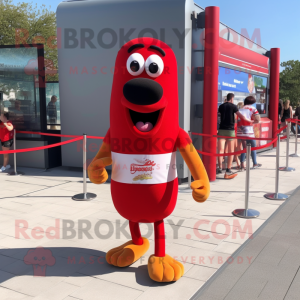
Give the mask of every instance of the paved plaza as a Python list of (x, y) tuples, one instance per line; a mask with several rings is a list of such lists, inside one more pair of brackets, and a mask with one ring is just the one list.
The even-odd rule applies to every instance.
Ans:
[[(245, 172), (240, 173), (236, 179), (227, 181), (220, 177), (211, 184), (211, 195), (205, 203), (196, 203), (191, 196), (191, 191), (185, 183), (179, 187), (178, 201), (174, 212), (165, 220), (166, 238), (166, 252), (184, 264), (185, 274), (178, 282), (165, 284), (153, 282), (148, 276), (147, 265), (148, 258), (154, 251), (152, 225), (141, 224), (141, 233), (149, 238), (150, 248), (146, 255), (129, 267), (121, 269), (107, 264), (104, 256), (108, 250), (129, 240), (129, 229), (125, 220), (116, 211), (111, 199), (109, 182), (98, 186), (88, 182), (88, 191), (97, 194), (97, 199), (90, 201), (73, 201), (70, 197), (82, 191), (82, 171), (65, 168), (57, 168), (45, 171), (37, 169), (20, 168), (26, 175), (15, 177), (0, 173), (0, 224), (0, 299), (65, 299), (69, 300), (82, 299), (152, 299), (191, 299), (210, 278), (214, 278), (220, 269), (228, 265), (236, 269), (251, 265), (253, 261), (252, 252), (237, 252), (244, 243), (265, 223), (284, 201), (269, 201), (262, 196), (266, 193), (275, 191), (275, 150), (259, 154), (258, 162), (263, 164), (262, 168), (250, 172), (250, 207), (260, 212), (259, 219), (247, 220), (233, 217), (231, 212), (235, 209), (244, 207)], [(291, 195), (299, 185), (300, 171), (300, 158), (291, 157), (290, 163), (297, 171), (289, 173), (280, 172), (280, 192)], [(285, 142), (282, 141), (280, 165), (285, 166)], [(238, 299), (245, 299), (241, 291)], [(294, 149), (293, 139), (290, 148)], [(219, 289), (224, 288), (218, 284)]]
[(235, 254), (242, 257), (252, 256), (252, 264), (227, 265), (222, 272), (218, 272), (218, 275), (207, 282), (207, 286), (199, 291), (199, 294), (195, 295), (194, 299), (213, 300), (219, 299), (234, 300), (244, 299), (255, 300), (253, 299), (292, 300), (299, 300), (300, 286), (300, 220), (299, 216), (300, 210), (300, 187), (293, 194), (271, 217), (261, 228), (252, 240), (248, 240), (245, 247), (241, 247), (241, 251)]

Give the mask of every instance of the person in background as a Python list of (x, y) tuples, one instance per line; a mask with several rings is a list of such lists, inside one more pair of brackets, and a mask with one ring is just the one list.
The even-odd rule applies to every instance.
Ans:
[[(251, 123), (252, 121), (243, 116), (239, 111), (237, 106), (233, 104), (234, 98), (234, 94), (230, 92), (227, 96), (227, 101), (219, 106), (219, 112), (221, 115), (221, 121), (218, 133), (219, 136), (225, 136), (230, 138), (219, 138), (218, 143), (218, 149), (220, 154), (224, 154), (225, 144), (228, 144), (228, 153), (234, 152), (235, 139), (229, 137), (235, 137), (235, 132), (234, 128), (235, 122), (235, 114), (241, 119), (247, 121)], [(237, 174), (232, 172), (231, 168), (232, 164), (233, 156), (229, 155), (227, 161), (227, 168), (224, 177), (226, 179), (231, 179), (236, 178)], [(218, 157), (218, 164), (219, 168), (217, 170), (217, 174), (222, 174), (222, 163), (223, 157)]]
[(47, 109), (47, 114), (49, 118), (49, 124), (52, 124), (55, 125), (50, 127), (54, 127), (50, 129), (55, 129), (55, 126), (57, 122), (57, 107), (56, 109), (57, 96), (53, 95), (51, 98), (51, 100), (48, 104)]
[[(3, 112), (5, 113), (0, 115), (0, 138), (2, 146), (2, 151), (6, 151), (10, 150), (11, 145), (12, 147), (13, 141), (14, 132), (13, 130), (14, 128), (12, 124), (9, 120), (9, 116), (8, 112)], [(11, 167), (9, 164), (9, 154), (3, 154), (3, 165), (0, 170), (0, 172), (4, 172), (6, 170), (10, 169)]]
[(281, 115), (283, 108), (283, 100), (279, 99), (279, 105), (278, 109), (279, 121), (281, 121)]
[(237, 105), (238, 109), (242, 109), (244, 107), (244, 103), (243, 102), (239, 102)]
[[(243, 148), (246, 149), (246, 144), (251, 144), (251, 148), (256, 147), (256, 141), (252, 139), (255, 138), (253, 124), (253, 122), (249, 122), (239, 118), (238, 123), (237, 136), (240, 137), (247, 137), (247, 139), (246, 140), (242, 140)], [(256, 101), (256, 99), (252, 96), (248, 96), (244, 101), (244, 106), (240, 111), (241, 114), (248, 119), (252, 119), (255, 123), (259, 123), (260, 121), (260, 116), (256, 108), (252, 106)], [(257, 163), (256, 150), (252, 151), (251, 150), (251, 155), (253, 163), (253, 168), (255, 169), (262, 166), (262, 165)], [(244, 170), (246, 166), (245, 165), (245, 161), (246, 153), (242, 153), (241, 156), (241, 170)]]
[(251, 93), (255, 94), (255, 85), (253, 77), (253, 75), (249, 74), (248, 75), (248, 89), (249, 93), (250, 93), (253, 94)]
[(11, 99), (10, 101), (12, 105), (9, 110), (9, 114), (11, 122), (13, 122), (15, 128), (19, 130), (26, 130), (26, 128), (24, 118), (24, 113), (21, 109), (21, 100), (15, 99)]
[[(242, 140), (238, 139), (235, 139), (235, 152), (243, 150)], [(240, 156), (236, 155), (235, 154), (234, 159), (237, 164), (237, 168), (239, 169), (241, 168), (240, 159), (239, 161), (239, 157)], [(237, 106), (239, 110), (243, 108), (244, 107), (244, 103), (243, 102), (239, 102), (237, 105)], [(237, 114), (236, 117), (236, 122), (238, 118), (237, 119)]]
[[(295, 110), (295, 112), (293, 116), (294, 118), (299, 117), (296, 119), (300, 120), (300, 102), (298, 102), (297, 107)], [(300, 132), (300, 126), (298, 122), (298, 124), (294, 123), (292, 125), (292, 130), (295, 135), (296, 133), (296, 126), (298, 126), (298, 135)]]
[[(290, 100), (285, 100), (284, 105), (283, 103), (283, 108), (281, 112), (281, 127), (283, 127), (287, 124), (287, 120), (290, 119), (294, 118), (293, 117), (292, 107), (290, 105)], [(285, 131), (286, 133), (286, 130)]]

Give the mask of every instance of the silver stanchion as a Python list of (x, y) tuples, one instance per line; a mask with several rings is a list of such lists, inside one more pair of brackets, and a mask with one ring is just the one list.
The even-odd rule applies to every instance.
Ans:
[(73, 196), (72, 199), (78, 201), (87, 200), (91, 200), (96, 198), (97, 196), (96, 194), (87, 192), (87, 184), (86, 165), (86, 134), (83, 134), (83, 193)]
[(300, 157), (298, 154), (297, 148), (299, 147), (297, 146), (298, 140), (298, 121), (297, 123), (298, 119), (298, 116), (295, 117), (296, 121), (295, 126), (296, 127), (295, 132), (296, 132), (295, 135), (295, 154), (292, 154), (291, 157)]
[[(191, 182), (191, 173), (188, 167), (188, 187), (190, 190)], [(189, 137), (192, 138), (191, 135), (191, 131), (188, 131)]]
[(279, 170), (282, 171), (291, 172), (295, 171), (295, 169), (290, 167), (289, 166), (289, 147), (290, 131), (290, 124), (291, 123), (287, 122), (287, 133), (286, 150), (286, 166), (284, 167), (280, 167)]
[(277, 142), (276, 155), (276, 169), (275, 188), (275, 193), (271, 193), (264, 195), (264, 197), (270, 200), (284, 200), (288, 198), (290, 196), (283, 194), (279, 193), (279, 168), (280, 150), (280, 135), (278, 132), (277, 138), (278, 138)]
[[(8, 174), (8, 175), (13, 176), (17, 176), (24, 175), (24, 173), (22, 172), (17, 172), (16, 154), (15, 152), (14, 154), (14, 171), (13, 171), (9, 173)], [(16, 150), (16, 130), (14, 129), (13, 145), (14, 150)]]
[(248, 208), (249, 200), (250, 179), (250, 163), (251, 149), (251, 145), (249, 144), (247, 145), (246, 170), (246, 179), (245, 198), (245, 209), (237, 209), (232, 212), (233, 215), (237, 217), (246, 218), (256, 218), (261, 214), (256, 210), (250, 209)]

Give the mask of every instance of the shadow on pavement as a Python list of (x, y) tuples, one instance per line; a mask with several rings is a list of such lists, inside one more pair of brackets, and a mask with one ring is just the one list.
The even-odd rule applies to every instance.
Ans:
[(145, 264), (136, 267), (130, 266), (123, 268), (112, 266), (105, 261), (106, 252), (86, 248), (66, 247), (38, 247), (33, 248), (0, 249), (0, 262), (1, 266), (0, 277), (0, 283), (15, 277), (23, 275), (37, 277), (85, 277), (89, 276), (96, 277), (100, 277), (104, 275), (115, 273), (125, 273), (124, 275), (131, 272), (135, 273), (136, 282), (140, 285), (145, 286), (160, 286), (173, 283), (156, 283), (149, 278), (147, 266), (147, 259), (145, 258), (140, 262)]

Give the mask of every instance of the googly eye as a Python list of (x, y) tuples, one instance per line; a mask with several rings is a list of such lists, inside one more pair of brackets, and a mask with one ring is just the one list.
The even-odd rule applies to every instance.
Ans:
[(128, 71), (131, 75), (136, 76), (140, 75), (144, 70), (145, 66), (145, 62), (143, 57), (141, 54), (137, 53), (134, 53), (129, 56), (129, 57), (126, 64), (127, 68)]
[(152, 55), (148, 57), (145, 64), (146, 71), (149, 76), (154, 78), (160, 76), (162, 73), (164, 68), (164, 64), (161, 58), (157, 55)]

